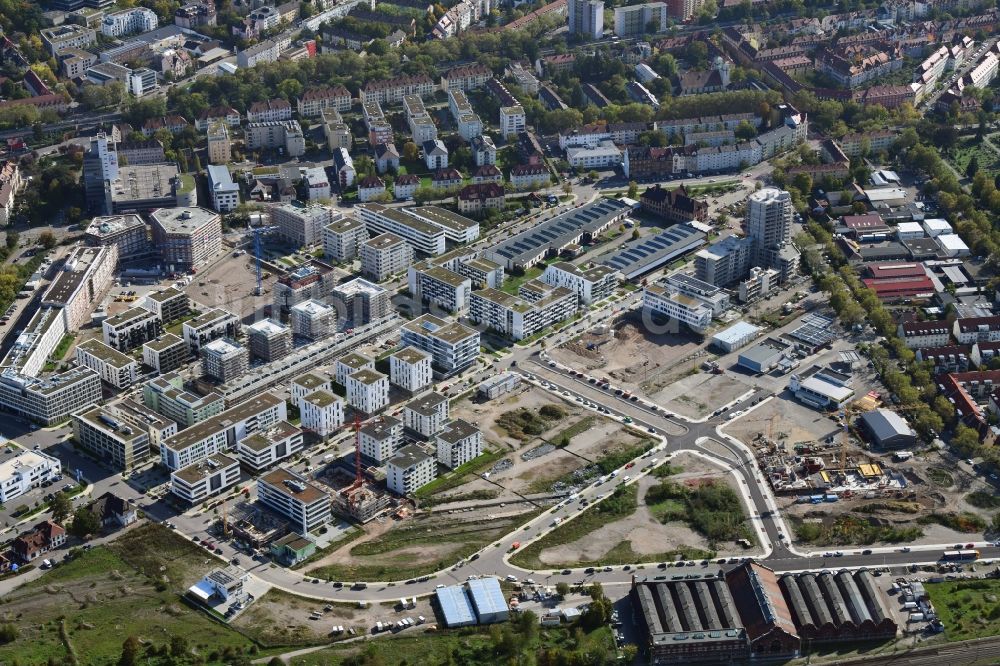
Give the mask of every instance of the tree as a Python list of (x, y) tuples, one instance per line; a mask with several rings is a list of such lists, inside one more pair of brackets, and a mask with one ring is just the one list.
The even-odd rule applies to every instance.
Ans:
[(973, 155), (966, 168), (965, 173), (968, 178), (973, 178), (979, 171), (979, 163), (977, 155)]
[(80, 538), (84, 538), (99, 531), (101, 527), (100, 519), (96, 514), (87, 507), (82, 506), (77, 508), (73, 515), (73, 520), (69, 527), (69, 532)]
[(757, 135), (757, 130), (754, 125), (743, 119), (737, 126), (734, 131), (735, 137), (738, 139), (745, 141), (755, 138)]
[(955, 429), (954, 433), (951, 439), (951, 446), (962, 456), (967, 456), (975, 452), (979, 445), (979, 437), (975, 430), (960, 423)]
[(12, 229), (6, 232), (6, 245), (9, 250), (12, 250), (17, 247), (20, 237), (18, 232)]
[(63, 523), (73, 510), (71, 499), (63, 492), (57, 492), (54, 496), (51, 502), (50, 507), (53, 521), (57, 523)]
[(566, 581), (561, 581), (556, 584), (556, 590), (557, 594), (561, 597), (566, 597), (570, 592), (570, 586)]
[(38, 242), (44, 249), (49, 250), (53, 248), (57, 245), (58, 241), (54, 234), (50, 230), (45, 230), (38, 235)]
[(173, 657), (179, 657), (186, 656), (189, 650), (188, 646), (188, 642), (186, 638), (182, 636), (175, 635), (171, 636), (170, 645), (170, 655)]
[(622, 651), (624, 658), (625, 664), (632, 664), (635, 660), (638, 653), (638, 648), (635, 644), (631, 643), (627, 643), (622, 647)]
[(415, 143), (410, 140), (403, 145), (403, 158), (408, 161), (416, 161), (419, 157), (419, 149)]
[(631, 237), (632, 240), (636, 240), (640, 238), (640, 232), (638, 228), (634, 228), (632, 232)]
[(633, 199), (638, 199), (638, 182), (634, 181), (629, 181), (628, 186), (627, 197)]
[(279, 657), (275, 656), (268, 661), (267, 666), (286, 666), (284, 661)]
[(138, 638), (131, 634), (123, 643), (121, 656), (118, 662), (118, 666), (137, 666), (141, 647)]

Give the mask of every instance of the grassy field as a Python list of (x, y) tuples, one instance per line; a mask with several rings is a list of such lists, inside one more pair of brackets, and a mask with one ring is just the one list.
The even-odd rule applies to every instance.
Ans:
[(482, 470), (492, 466), (495, 462), (503, 457), (504, 453), (498, 450), (487, 450), (483, 454), (445, 474), (417, 490), (415, 494), (418, 498), (425, 498), (433, 495), (459, 486), (465, 483), (468, 475), (477, 473)]
[(517, 295), (520, 286), (524, 283), (532, 279), (538, 278), (544, 272), (544, 267), (536, 265), (529, 268), (525, 271), (523, 275), (518, 276), (511, 274), (507, 275), (501, 290), (512, 295)]
[(565, 627), (543, 629), (531, 635), (517, 634), (523, 653), (505, 658), (503, 647), (497, 648), (489, 627), (472, 627), (419, 635), (410, 635), (369, 642), (362, 647), (357, 645), (346, 645), (319, 651), (290, 660), (290, 666), (338, 666), (342, 664), (375, 664), (395, 666), (451, 664), (462, 665), (501, 663), (521, 664), (535, 663), (534, 654), (541, 650), (552, 649), (576, 653), (581, 657), (574, 661), (557, 661), (549, 663), (572, 663), (605, 664), (615, 663), (613, 642), (610, 627), (604, 626), (588, 633)]
[(559, 446), (563, 446), (570, 443), (573, 437), (582, 433), (591, 428), (596, 421), (596, 416), (588, 415), (576, 423), (559, 432), (552, 438), (552, 442)]
[(845, 515), (837, 517), (832, 523), (804, 522), (793, 519), (793, 529), (798, 540), (817, 546), (844, 545), (866, 545), (878, 542), (895, 543), (908, 543), (922, 536), (923, 532), (920, 527), (896, 527), (889, 525), (881, 525), (876, 521), (863, 517)]
[(949, 641), (958, 641), (1000, 635), (1000, 605), (997, 600), (1000, 595), (1000, 580), (988, 579), (989, 580), (958, 581), (930, 584), (925, 586), (934, 607), (945, 626), (945, 635)]
[[(257, 652), (251, 641), (185, 605), (177, 595), (189, 581), (202, 575), (195, 571), (206, 558), (203, 550), (197, 559), (189, 554), (184, 564), (174, 559), (189, 548), (180, 538), (156, 526), (140, 527), (126, 535), (123, 542), (81, 553), (76, 558), (6, 596), (0, 606), (0, 621), (14, 623), (19, 629), (18, 639), (0, 648), (0, 663), (45, 664), (54, 659), (60, 662), (72, 654), (80, 664), (109, 664), (117, 662), (124, 639), (133, 634), (158, 651), (177, 637), (183, 638), (188, 648), (197, 651), (205, 664), (232, 663), (233, 655)], [(180, 657), (174, 664), (194, 663), (193, 655), (190, 660)], [(165, 583), (159, 576), (166, 576), (171, 582)]]
[(991, 509), (1000, 508), (1000, 497), (988, 491), (974, 491), (966, 496), (966, 501), (970, 504), (978, 508), (987, 509)]
[(409, 579), (447, 568), (534, 518), (539, 512), (535, 510), (513, 516), (493, 519), (487, 522), (457, 523), (442, 516), (433, 516), (394, 528), (375, 539), (358, 544), (349, 551), (355, 561), (351, 563), (333, 564), (315, 569), (309, 573), (317, 578), (345, 581), (362, 580), (369, 581)]

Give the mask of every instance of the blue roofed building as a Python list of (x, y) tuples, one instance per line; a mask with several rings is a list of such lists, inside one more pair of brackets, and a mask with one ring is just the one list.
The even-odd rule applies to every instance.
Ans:
[(500, 587), (498, 579), (491, 577), (469, 580), (467, 584), (470, 599), (480, 624), (487, 624), (507, 621), (509, 617), (509, 609), (503, 593)]
[(450, 628), (477, 625), (477, 618), (465, 589), (461, 586), (448, 586), (436, 589), (436, 596), (441, 612), (444, 625)]

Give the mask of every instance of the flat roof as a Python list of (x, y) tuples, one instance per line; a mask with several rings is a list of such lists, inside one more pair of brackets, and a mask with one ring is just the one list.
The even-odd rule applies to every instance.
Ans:
[(157, 318), (156, 314), (142, 307), (136, 306), (124, 311), (105, 320), (109, 326), (114, 327), (139, 319), (150, 318)]
[(231, 318), (237, 318), (234, 314), (219, 308), (213, 308), (184, 323), (182, 327), (197, 330), (203, 327), (216, 324), (221, 321)]
[(178, 167), (174, 164), (165, 163), (149, 165), (129, 165), (120, 167), (118, 178), (110, 182), (112, 201), (118, 202), (145, 201), (159, 199), (169, 199), (173, 197), (173, 183), (179, 176)]
[(239, 463), (236, 459), (221, 453), (215, 453), (193, 464), (176, 471), (171, 474), (189, 484), (194, 484), (204, 479), (212, 474), (217, 470), (226, 468)]
[(431, 392), (418, 397), (405, 404), (404, 408), (424, 416), (431, 416), (438, 413), (437, 407), (449, 400), (444, 396), (435, 392)]
[(478, 222), (452, 211), (436, 206), (422, 206), (402, 210), (408, 214), (417, 216), (437, 226), (457, 231), (464, 231), (479, 226)]
[(403, 469), (411, 467), (432, 457), (418, 446), (414, 444), (409, 444), (399, 449), (387, 463)]
[(441, 266), (435, 266), (419, 271), (429, 277), (456, 288), (460, 287), (467, 282), (470, 282), (470, 279)]
[(802, 318), (799, 326), (791, 331), (786, 335), (817, 347), (825, 345), (836, 337), (833, 318), (815, 313), (811, 313)]
[(168, 287), (164, 289), (146, 294), (146, 298), (147, 298), (153, 301), (162, 303), (177, 297), (187, 297), (185, 293), (173, 287)]
[(336, 233), (342, 233), (359, 229), (364, 227), (364, 222), (348, 215), (327, 225), (324, 228)]
[(160, 352), (173, 346), (180, 344), (186, 344), (182, 338), (170, 333), (165, 333), (156, 339), (143, 344), (143, 347), (147, 347), (157, 352)]
[(259, 482), (264, 482), (285, 495), (307, 505), (325, 498), (329, 500), (329, 495), (318, 487), (310, 483), (304, 478), (287, 469), (279, 467), (260, 477)]
[(195, 424), (181, 431), (163, 442), (163, 446), (176, 451), (183, 450), (201, 441), (215, 433), (267, 410), (274, 408), (285, 401), (272, 394), (265, 392), (205, 420)]
[(146, 229), (146, 223), (137, 214), (120, 215), (97, 217), (93, 218), (85, 231), (86, 234), (98, 237), (109, 236), (130, 229)]
[(392, 233), (386, 232), (370, 239), (364, 242), (363, 244), (376, 249), (386, 249), (399, 244), (405, 244), (405, 240), (401, 237)]
[(479, 616), (501, 612), (505, 612), (509, 610), (504, 594), (496, 577), (486, 577), (485, 578), (473, 579), (467, 582), (469, 597)]
[(725, 343), (736, 343), (748, 336), (755, 336), (763, 330), (759, 327), (744, 321), (740, 321), (712, 336), (714, 340)]
[(279, 421), (262, 431), (258, 431), (241, 440), (240, 443), (257, 452), (261, 451), (298, 434), (302, 434), (302, 430), (286, 421)]
[(373, 359), (371, 359), (357, 352), (351, 352), (337, 359), (337, 363), (346, 366), (351, 369), (356, 370), (366, 367), (374, 363)]
[(161, 208), (154, 211), (151, 215), (151, 219), (166, 233), (174, 235), (192, 235), (202, 228), (213, 223), (218, 225), (221, 231), (221, 219), (219, 213), (197, 206), (195, 207)]
[(338, 402), (342, 402), (342, 399), (336, 395), (324, 390), (316, 390), (303, 397), (302, 400), (318, 407), (325, 407)]
[(462, 419), (455, 419), (445, 426), (442, 432), (438, 433), (437, 437), (448, 443), (455, 443), (480, 432), (480, 429), (474, 425)]
[(80, 247), (75, 249), (67, 259), (63, 267), (46, 291), (43, 300), (58, 303), (66, 303), (79, 288), (87, 277), (97, 266), (97, 262), (102, 258), (106, 260), (107, 250), (103, 247)]
[(369, 421), (366, 425), (362, 426), (360, 432), (369, 438), (380, 441), (393, 435), (393, 431), (402, 425), (402, 421), (391, 416), (385, 415), (378, 419)]
[(430, 235), (434, 235), (442, 232), (440, 227), (425, 221), (412, 215), (406, 214), (400, 209), (390, 208), (381, 204), (373, 203), (358, 204), (357, 208), (370, 211), (373, 213), (391, 220), (402, 225), (409, 227), (423, 234)]
[(426, 314), (403, 325), (403, 329), (422, 335), (437, 338), (449, 344), (456, 344), (473, 336), (478, 336), (477, 332), (457, 322), (448, 322), (429, 314)]
[(433, 357), (428, 353), (414, 347), (406, 347), (393, 353), (391, 356), (398, 359), (403, 362), (410, 364), (417, 363), (424, 360), (429, 360)]
[(107, 345), (97, 339), (90, 339), (76, 346), (78, 350), (82, 350), (115, 368), (123, 368), (136, 363), (133, 358)]
[(739, 354), (739, 359), (751, 362), (762, 363), (766, 362), (779, 355), (789, 348), (789, 345), (773, 339), (765, 339), (764, 341), (747, 349)]
[(445, 625), (449, 627), (473, 625), (477, 622), (472, 606), (463, 586), (454, 585), (436, 589), (435, 593), (444, 618)]
[(290, 331), (289, 327), (282, 324), (271, 319), (264, 319), (254, 323), (247, 327), (248, 332), (259, 333), (269, 336), (281, 334)]
[(306, 373), (293, 379), (293, 383), (308, 389), (317, 389), (329, 382), (312, 373)]
[(364, 369), (357, 370), (349, 375), (349, 378), (367, 385), (373, 384), (388, 377), (384, 374), (369, 368), (362, 368)]
[(354, 296), (362, 294), (366, 294), (370, 296), (387, 293), (386, 289), (380, 285), (371, 282), (363, 278), (359, 277), (338, 285), (333, 288), (333, 292), (346, 297)]

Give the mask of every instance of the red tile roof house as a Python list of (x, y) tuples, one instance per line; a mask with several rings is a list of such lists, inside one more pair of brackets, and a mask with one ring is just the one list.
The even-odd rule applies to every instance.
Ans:
[(14, 540), (12, 547), (18, 558), (25, 562), (30, 562), (64, 544), (66, 540), (66, 531), (59, 525), (51, 521), (47, 520), (38, 524), (28, 532), (23, 533)]

